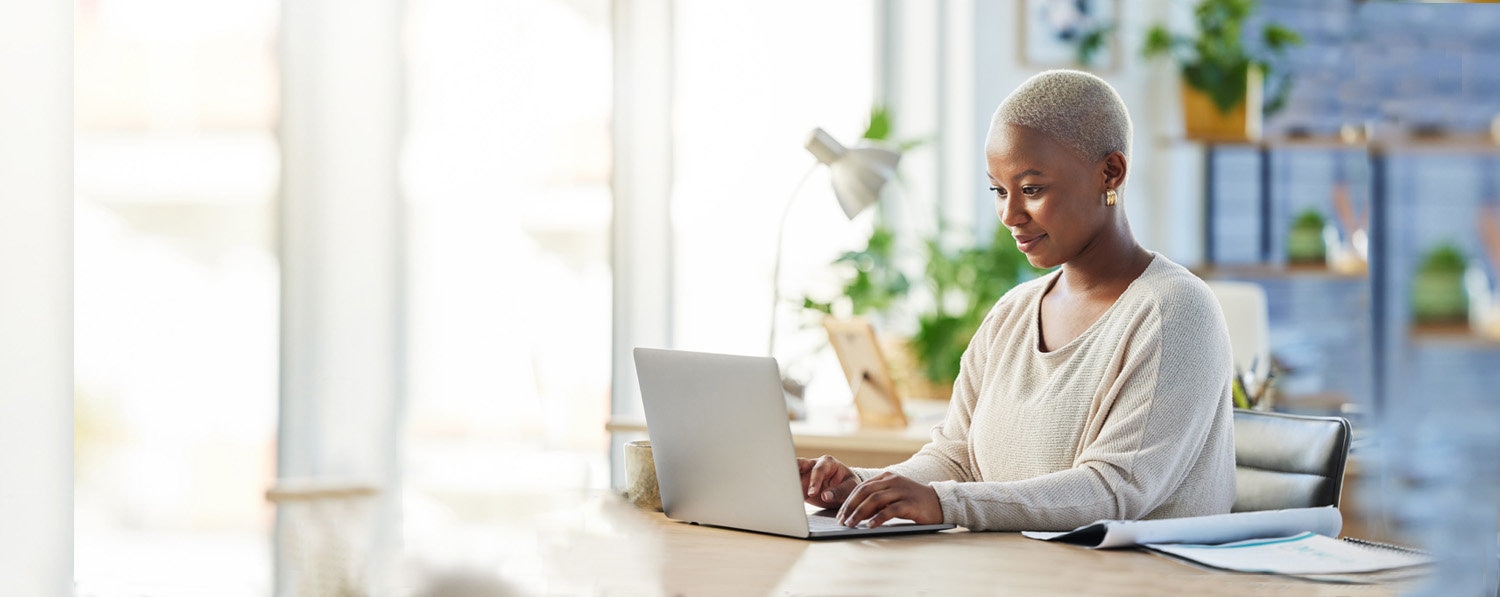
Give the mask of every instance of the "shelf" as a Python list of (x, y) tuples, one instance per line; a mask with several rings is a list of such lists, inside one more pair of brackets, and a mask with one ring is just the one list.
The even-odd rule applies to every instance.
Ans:
[(1365, 150), (1366, 146), (1362, 139), (1352, 142), (1335, 135), (1277, 135), (1254, 140), (1245, 139), (1215, 138), (1158, 137), (1158, 144), (1163, 146), (1182, 145), (1228, 147), (1241, 147), (1263, 149), (1320, 149)]
[(1500, 338), (1482, 335), (1474, 331), (1466, 324), (1417, 324), (1410, 327), (1410, 336), (1413, 342), (1425, 345), (1439, 345), (1470, 348), (1481, 348), (1500, 349)]
[(1409, 135), (1393, 134), (1380, 136), (1370, 144), (1371, 150), (1382, 153), (1500, 153), (1500, 145), (1492, 135), (1477, 133), (1452, 133), (1435, 135)]
[(1328, 150), (1362, 150), (1366, 148), (1365, 140), (1361, 137), (1345, 137), (1335, 134), (1331, 135), (1325, 134), (1311, 135), (1307, 134), (1295, 135), (1283, 135), (1265, 137), (1253, 144), (1258, 147), (1276, 149), (1305, 149)]
[(1229, 147), (1242, 147), (1269, 150), (1299, 149), (1320, 150), (1350, 150), (1369, 151), (1382, 154), (1401, 153), (1500, 153), (1500, 140), (1487, 133), (1461, 132), (1434, 134), (1414, 134), (1406, 132), (1395, 131), (1376, 134), (1374, 138), (1367, 139), (1354, 136), (1348, 138), (1328, 134), (1267, 136), (1257, 140), (1167, 137), (1161, 137), (1158, 144), (1166, 146), (1182, 144), (1187, 145)]
[(1321, 264), (1219, 264), (1213, 266), (1193, 268), (1192, 271), (1200, 277), (1205, 279), (1216, 278), (1256, 279), (1277, 278), (1320, 278), (1355, 281), (1367, 280), (1368, 275), (1367, 271), (1348, 272), (1335, 270)]

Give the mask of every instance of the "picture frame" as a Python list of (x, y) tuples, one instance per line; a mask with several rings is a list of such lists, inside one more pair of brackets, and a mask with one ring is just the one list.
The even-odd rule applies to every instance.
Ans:
[(873, 327), (868, 320), (859, 317), (843, 319), (828, 316), (823, 323), (849, 385), (862, 427), (906, 428), (908, 422), (886, 360), (881, 350)]
[[(1118, 0), (1023, 0), (1018, 4), (1020, 31), (1020, 54), (1022, 63), (1029, 66), (1051, 68), (1075, 68), (1099, 72), (1113, 71), (1117, 66), (1119, 52), (1117, 36), (1114, 30), (1119, 14)], [(1079, 45), (1085, 36), (1096, 32), (1104, 36), (1103, 42), (1087, 65), (1080, 63), (1078, 57)]]

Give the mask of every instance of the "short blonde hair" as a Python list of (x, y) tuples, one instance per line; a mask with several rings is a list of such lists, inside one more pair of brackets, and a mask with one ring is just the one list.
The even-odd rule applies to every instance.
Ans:
[(1084, 159), (1099, 160), (1118, 150), (1128, 159), (1130, 155), (1132, 124), (1124, 102), (1110, 84), (1095, 75), (1081, 71), (1060, 69), (1045, 71), (1031, 77), (1014, 90), (1000, 105), (993, 116), (989, 133), (991, 141), (1002, 124), (1022, 125), (1042, 132), (1078, 151)]

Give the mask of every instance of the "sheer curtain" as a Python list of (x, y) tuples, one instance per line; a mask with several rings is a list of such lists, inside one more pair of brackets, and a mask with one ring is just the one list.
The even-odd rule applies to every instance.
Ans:
[[(407, 132), (401, 170), (407, 206), (410, 377), (403, 440), (405, 540), (408, 553), (422, 560), (462, 560), (513, 576), (535, 546), (509, 529), (488, 527), (485, 513), (546, 504), (539, 496), (567, 496), (608, 483), (604, 423), (609, 404), (612, 278), (609, 256), (611, 206), (611, 36), (609, 0), (411, 0), (406, 4)], [(456, 536), (474, 539), (455, 554)]]
[(222, 595), (265, 595), (270, 585), (269, 511), (262, 494), (274, 474), (277, 378), (276, 360), (278, 267), (274, 252), (271, 208), (278, 178), (278, 146), (274, 136), (278, 74), (274, 51), (278, 7), (275, 0), (240, 0), (209, 5), (161, 0), (100, 0), (76, 3), (74, 29), (74, 295), (75, 571), (79, 594), (162, 593), (210, 588)]

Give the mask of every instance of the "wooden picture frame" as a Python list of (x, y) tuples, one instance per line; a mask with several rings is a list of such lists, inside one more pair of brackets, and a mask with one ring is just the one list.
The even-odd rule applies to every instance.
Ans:
[(868, 320), (861, 318), (844, 319), (827, 317), (823, 323), (850, 386), (862, 426), (905, 428), (908, 422), (885, 358), (877, 340), (873, 327)]

